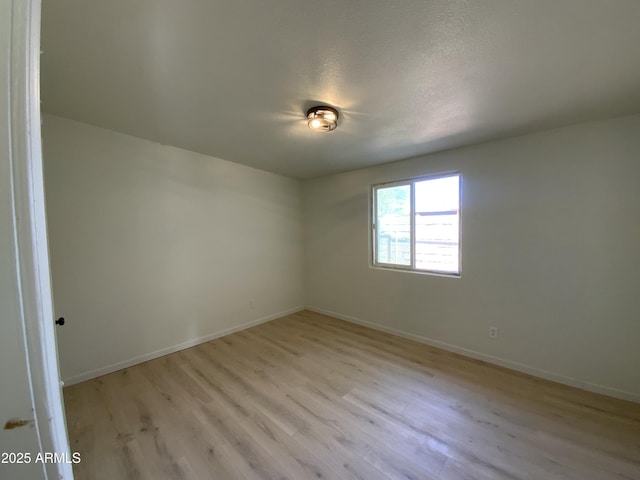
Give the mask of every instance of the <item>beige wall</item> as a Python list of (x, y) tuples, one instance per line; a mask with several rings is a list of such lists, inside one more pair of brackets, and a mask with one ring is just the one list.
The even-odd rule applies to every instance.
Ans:
[(59, 118), (45, 115), (43, 129), (43, 148), (54, 296), (57, 314), (65, 316), (68, 324), (58, 330), (59, 354), (63, 379), (71, 383), (135, 363), (304, 306), (302, 278), (302, 225), (299, 182), (266, 172)]
[[(367, 322), (497, 363), (598, 391), (640, 401), (640, 298), (637, 275), (640, 270), (640, 115), (519, 137), (308, 181), (303, 184), (306, 227), (306, 271), (307, 305), (357, 321)], [(368, 217), (370, 184), (447, 171), (461, 171), (463, 178), (462, 234), (462, 278), (452, 278), (370, 269)], [(491, 341), (487, 336), (490, 324), (500, 328), (500, 339)]]

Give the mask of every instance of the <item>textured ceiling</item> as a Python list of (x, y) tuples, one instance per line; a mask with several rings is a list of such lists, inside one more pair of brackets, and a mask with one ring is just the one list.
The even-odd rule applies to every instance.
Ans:
[[(293, 177), (308, 178), (567, 124), (640, 112), (640, 0), (439, 0), (324, 0), (315, 2), (298, 0), (55, 0), (43, 2), (41, 83), (43, 111)], [(341, 110), (338, 130), (327, 134), (309, 131), (303, 114), (308, 107), (324, 102)]]

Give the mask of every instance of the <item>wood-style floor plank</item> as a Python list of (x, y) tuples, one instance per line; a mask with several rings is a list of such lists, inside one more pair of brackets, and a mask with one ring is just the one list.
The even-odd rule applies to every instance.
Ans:
[(63, 390), (72, 449), (81, 453), (82, 462), (73, 466), (76, 479), (169, 479), (262, 480), (266, 479), (463, 480), (640, 480), (640, 405), (570, 388), (312, 312), (304, 311)]

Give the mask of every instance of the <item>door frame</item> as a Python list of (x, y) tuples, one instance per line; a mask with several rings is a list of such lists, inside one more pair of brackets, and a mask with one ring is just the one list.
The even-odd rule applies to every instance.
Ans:
[[(41, 140), (40, 85), (40, 48), (41, 0), (11, 0), (12, 24), (10, 51), (10, 67), (9, 112), (2, 112), (9, 119), (11, 131), (10, 162), (11, 176), (10, 181), (13, 206), (13, 228), (15, 241), (21, 323), (23, 328), (35, 421), (40, 452), (52, 452), (71, 456), (64, 413), (54, 325), (54, 317), (46, 223)], [(72, 463), (45, 463), (45, 473), (48, 479), (73, 480)]]

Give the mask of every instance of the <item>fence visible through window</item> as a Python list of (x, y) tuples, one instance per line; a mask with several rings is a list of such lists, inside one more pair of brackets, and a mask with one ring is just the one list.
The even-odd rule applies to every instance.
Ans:
[(459, 189), (460, 175), (451, 176), (413, 180), (397, 184), (374, 187), (375, 215), (375, 240), (374, 264), (412, 269), (416, 270), (459, 274), (460, 242)]

